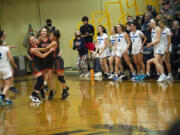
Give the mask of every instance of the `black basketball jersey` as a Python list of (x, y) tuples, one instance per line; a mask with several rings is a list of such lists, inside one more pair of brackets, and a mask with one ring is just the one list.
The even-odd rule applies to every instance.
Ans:
[(30, 49), (32, 49), (32, 47), (30, 47), (28, 51), (29, 56), (31, 57), (33, 62), (39, 62), (40, 58), (39, 57), (35, 55), (30, 53)]
[(56, 58), (57, 58), (60, 51), (59, 42), (58, 40), (56, 49), (53, 53), (53, 57)]

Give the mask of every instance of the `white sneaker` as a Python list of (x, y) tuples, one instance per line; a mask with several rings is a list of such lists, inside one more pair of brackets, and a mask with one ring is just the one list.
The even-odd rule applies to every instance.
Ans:
[(160, 82), (167, 80), (166, 79), (166, 75), (163, 74), (162, 76), (161, 74), (157, 81)]
[(85, 73), (84, 77), (87, 78), (90, 76), (90, 72), (86, 72), (88, 73)]
[(83, 78), (84, 77), (86, 73), (82, 73), (80, 76), (80, 78)]
[(167, 76), (166, 79), (169, 80), (173, 80), (173, 76), (171, 74)]
[(121, 78), (125, 77), (125, 74), (121, 74), (119, 78), (119, 79), (123, 79)]
[(102, 72), (98, 72), (93, 75), (96, 77), (102, 77)]
[(114, 78), (114, 74), (112, 74), (107, 78), (109, 79), (113, 79)]

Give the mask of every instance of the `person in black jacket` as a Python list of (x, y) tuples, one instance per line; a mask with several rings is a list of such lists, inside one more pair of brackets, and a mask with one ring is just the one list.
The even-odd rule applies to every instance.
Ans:
[(79, 54), (78, 53), (77, 66), (78, 69), (81, 73), (80, 77), (84, 77), (86, 74), (88, 70), (87, 68), (87, 64), (85, 63), (87, 63), (88, 51), (85, 45), (86, 41), (84, 40), (86, 39), (81, 37), (81, 33), (80, 31), (76, 31), (75, 33), (75, 37), (74, 41), (73, 50), (77, 49), (75, 50), (77, 50)]

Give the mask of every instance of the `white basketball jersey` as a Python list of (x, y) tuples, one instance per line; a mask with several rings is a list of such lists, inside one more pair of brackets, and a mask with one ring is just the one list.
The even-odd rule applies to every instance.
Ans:
[(102, 36), (99, 36), (97, 37), (98, 45), (99, 48), (104, 48), (105, 46), (105, 39), (109, 38), (108, 37), (106, 33), (105, 34), (104, 32)]
[(168, 36), (172, 35), (171, 34), (171, 32), (169, 28), (165, 28), (162, 32), (161, 35), (161, 39), (160, 44), (164, 46), (166, 49), (168, 45)]
[(115, 45), (115, 37), (116, 36), (112, 35), (110, 37), (110, 43), (113, 45)]
[(122, 34), (117, 34), (116, 37), (117, 48), (123, 48), (127, 47), (128, 44), (125, 38), (124, 33), (120, 33)]
[(0, 68), (5, 68), (10, 67), (9, 60), (9, 59), (7, 55), (8, 50), (9, 52), (9, 48), (5, 46), (0, 46)]
[(133, 48), (138, 47), (142, 45), (142, 38), (144, 35), (140, 30), (136, 30), (136, 32), (131, 31), (130, 36), (132, 42), (132, 46)]
[[(159, 27), (155, 27), (157, 28), (151, 30), (151, 34), (152, 42), (156, 41), (158, 37), (157, 36), (157, 29), (161, 29)], [(154, 50), (156, 50), (158, 48), (162, 48), (161, 44), (159, 43), (155, 45), (154, 46)]]

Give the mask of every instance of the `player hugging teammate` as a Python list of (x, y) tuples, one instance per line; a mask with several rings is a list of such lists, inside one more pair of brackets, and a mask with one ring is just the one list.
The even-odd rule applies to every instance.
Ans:
[(55, 92), (53, 82), (53, 68), (56, 72), (56, 74), (58, 79), (62, 85), (63, 90), (62, 93), (61, 100), (62, 100), (66, 99), (69, 95), (68, 91), (69, 89), (64, 79), (64, 62), (62, 56), (61, 58), (61, 53), (59, 47), (59, 42), (60, 34), (59, 30), (56, 30), (51, 33), (49, 37), (46, 28), (41, 28), (39, 38), (35, 39), (34, 35), (29, 38), (29, 42), (30, 48), (28, 52), (29, 54), (29, 58), (31, 61), (31, 68), (35, 78), (37, 79), (37, 81), (34, 87), (34, 91), (33, 91), (31, 96), (30, 97), (33, 102), (39, 102), (43, 101), (40, 99), (46, 99), (46, 97), (44, 89), (44, 80), (46, 80), (49, 84), (50, 91), (49, 93), (48, 100), (52, 100), (54, 98)]

